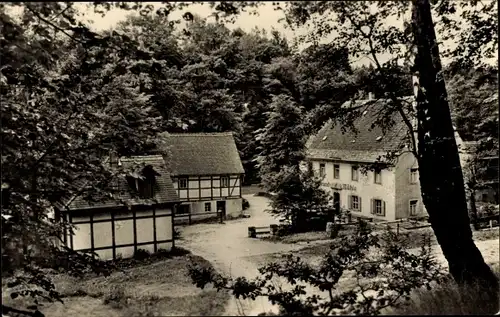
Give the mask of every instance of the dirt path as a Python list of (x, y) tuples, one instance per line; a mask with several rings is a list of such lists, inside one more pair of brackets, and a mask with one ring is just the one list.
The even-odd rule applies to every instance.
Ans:
[[(266, 254), (285, 253), (298, 250), (306, 246), (302, 244), (284, 244), (248, 238), (248, 226), (267, 226), (278, 221), (264, 210), (268, 208), (268, 198), (249, 195), (244, 197), (250, 201), (250, 208), (244, 211), (252, 217), (228, 221), (224, 224), (199, 224), (180, 228), (182, 240), (179, 240), (178, 245), (189, 250), (194, 254), (201, 256), (209, 261), (219, 270), (234, 277), (243, 276), (250, 279), (257, 276), (259, 264), (249, 258)], [(255, 301), (247, 300), (237, 301), (233, 298), (228, 305), (226, 315), (242, 315), (242, 310), (244, 315), (254, 315), (272, 310), (276, 312), (276, 307), (271, 305), (266, 298), (259, 298)]]

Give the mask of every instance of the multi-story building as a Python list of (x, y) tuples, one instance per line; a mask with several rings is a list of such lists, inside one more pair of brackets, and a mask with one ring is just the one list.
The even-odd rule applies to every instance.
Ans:
[(169, 135), (168, 140), (170, 155), (164, 159), (169, 163), (174, 187), (182, 203), (178, 209), (178, 213), (183, 214), (199, 215), (220, 212), (224, 218), (227, 215), (233, 217), (240, 215), (242, 211), (241, 185), (244, 171), (232, 133), (180, 133)]
[[(348, 129), (344, 132), (340, 124), (336, 124), (332, 121), (327, 122), (317, 134), (309, 139), (307, 146), (307, 157), (309, 164), (323, 180), (323, 187), (332, 193), (334, 205), (351, 211), (354, 216), (392, 221), (398, 219), (414, 217), (423, 217), (427, 215), (423, 205), (420, 190), (417, 159), (410, 150), (408, 137), (408, 128), (401, 118), (399, 114), (393, 115), (389, 130), (384, 133), (380, 127), (373, 124), (383, 117), (383, 109), (387, 106), (388, 100), (378, 99), (344, 103), (343, 107), (354, 107), (358, 109), (360, 115), (354, 119), (353, 125), (356, 132)], [(393, 157), (390, 165), (376, 169), (369, 170), (365, 168), (381, 159), (387, 158), (388, 153), (392, 153)], [(459, 145), (463, 142), (455, 131), (455, 136)], [(413, 102), (413, 97), (405, 97), (402, 101)]]

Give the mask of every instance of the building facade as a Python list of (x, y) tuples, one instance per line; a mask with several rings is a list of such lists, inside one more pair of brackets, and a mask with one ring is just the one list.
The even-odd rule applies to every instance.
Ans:
[(167, 137), (171, 156), (165, 157), (165, 161), (170, 162), (171, 173), (173, 184), (181, 203), (178, 209), (178, 214), (190, 214), (201, 219), (203, 215), (219, 213), (224, 217), (236, 217), (242, 214), (242, 205), (241, 188), (244, 171), (232, 133), (182, 133), (178, 134), (171, 134)]
[[(323, 179), (323, 188), (332, 195), (334, 205), (350, 211), (353, 217), (369, 218), (387, 221), (408, 218), (418, 218), (427, 216), (422, 200), (419, 181), (417, 159), (410, 150), (410, 141), (407, 136), (408, 128), (398, 114), (392, 117), (392, 127), (386, 132), (374, 124), (378, 117), (389, 100), (372, 100), (358, 101), (354, 105), (349, 102), (343, 105), (359, 112), (353, 124), (356, 131), (349, 130), (343, 131), (341, 126), (331, 121), (326, 123), (318, 133), (309, 139), (307, 146), (307, 160), (317, 175)], [(457, 144), (463, 143), (456, 132)], [(403, 101), (412, 102), (412, 97), (406, 97)]]
[[(169, 251), (174, 247), (174, 226), (173, 215), (179, 201), (162, 156), (156, 155), (126, 158), (120, 159), (118, 164), (125, 166), (141, 166), (139, 170), (131, 175), (113, 180), (120, 190), (116, 197), (102, 199), (98, 202), (92, 203), (80, 196), (76, 195), (65, 200), (57, 205), (56, 214), (75, 226), (73, 234), (66, 232), (63, 236), (64, 243), (73, 250), (94, 252), (103, 260), (132, 257), (139, 248), (154, 253), (161, 249)], [(82, 184), (83, 187), (91, 184)]]
[(475, 183), (474, 190), (475, 198), (474, 196), (475, 203), (484, 204), (499, 204), (499, 197), (498, 193), (499, 189), (499, 164), (498, 150), (497, 148), (487, 149), (479, 149), (479, 143), (475, 141), (464, 142), (463, 151), (468, 158), (466, 168), (464, 174), (467, 182), (469, 178), (473, 178)]

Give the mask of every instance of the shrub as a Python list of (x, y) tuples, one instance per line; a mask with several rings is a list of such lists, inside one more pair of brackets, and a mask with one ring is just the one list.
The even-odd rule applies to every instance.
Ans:
[(173, 236), (175, 240), (183, 238), (181, 236), (181, 232), (176, 228), (174, 228), (174, 232)]
[(432, 290), (422, 289), (416, 290), (412, 295), (411, 299), (400, 307), (393, 310), (393, 313), (404, 315), (492, 315), (500, 310), (498, 296), (492, 298), (483, 290), (478, 285), (460, 286), (452, 279), (450, 278), (440, 285), (436, 285)]
[(123, 287), (115, 285), (111, 288), (110, 288), (109, 292), (105, 293), (103, 297), (103, 302), (105, 305), (109, 305), (114, 308), (116, 309), (120, 309), (126, 307), (128, 303), (128, 299), (126, 295)]
[[(432, 258), (429, 240), (423, 241), (420, 254), (412, 254), (407, 251), (405, 246), (395, 233), (388, 231), (384, 234), (372, 234), (366, 223), (360, 222), (357, 230), (354, 234), (338, 238), (332, 244), (330, 252), (324, 255), (323, 259), (318, 266), (309, 264), (291, 254), (284, 256), (284, 261), (267, 264), (259, 269), (260, 275), (251, 281), (243, 277), (231, 278), (218, 274), (213, 269), (194, 266), (189, 267), (189, 274), (194, 284), (201, 288), (210, 283), (217, 289), (231, 289), (235, 297), (255, 299), (260, 296), (267, 297), (271, 303), (276, 304), (280, 307), (280, 315), (323, 315), (336, 314), (375, 315), (385, 308), (397, 306), (401, 299), (408, 299), (412, 291), (424, 286), (429, 288), (433, 282), (442, 278), (442, 269)], [(340, 278), (354, 276), (354, 284), (339, 287)], [(275, 278), (279, 278), (284, 283), (283, 287), (275, 287)], [(306, 284), (320, 292), (312, 294), (306, 290)]]
[(151, 257), (151, 253), (149, 251), (142, 249), (137, 249), (135, 253), (134, 254), (134, 259), (140, 261), (142, 261), (147, 259)]

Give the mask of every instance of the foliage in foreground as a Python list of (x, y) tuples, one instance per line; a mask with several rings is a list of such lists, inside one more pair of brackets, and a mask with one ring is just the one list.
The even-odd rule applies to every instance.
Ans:
[[(419, 254), (410, 253), (394, 232), (388, 231), (378, 235), (371, 232), (365, 223), (361, 222), (355, 234), (336, 240), (331, 247), (331, 251), (325, 254), (320, 264), (316, 266), (309, 264), (297, 257), (286, 255), (282, 261), (268, 264), (259, 269), (260, 275), (251, 281), (244, 277), (230, 278), (217, 273), (211, 269), (201, 268), (194, 265), (190, 267), (189, 273), (194, 284), (202, 289), (211, 282), (217, 290), (227, 289), (231, 291), (234, 297), (253, 300), (260, 296), (266, 296), (272, 304), (278, 305), (281, 315), (306, 315), (357, 314), (378, 315), (384, 308), (398, 306), (402, 299), (409, 299), (412, 291), (424, 287), (430, 289), (433, 282), (442, 280), (443, 275), (442, 270), (430, 255), (430, 242), (424, 240)], [(347, 276), (356, 282), (352, 286), (342, 285)], [(277, 287), (275, 281), (280, 281), (283, 286)]]
[[(498, 312), (499, 306), (498, 297), (492, 299), (487, 293), (482, 290), (480, 285), (474, 284), (466, 287), (457, 285), (451, 278), (431, 290), (417, 290), (412, 295), (412, 299), (400, 307), (393, 310), (393, 313), (404, 315), (488, 315)], [(497, 266), (496, 271), (497, 278), (500, 275)]]

